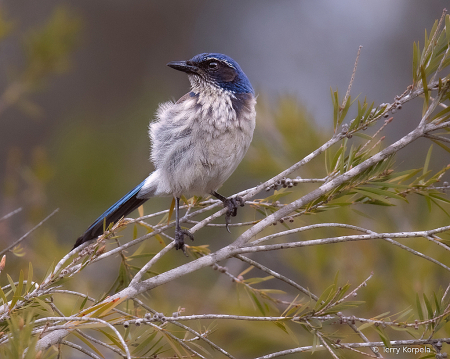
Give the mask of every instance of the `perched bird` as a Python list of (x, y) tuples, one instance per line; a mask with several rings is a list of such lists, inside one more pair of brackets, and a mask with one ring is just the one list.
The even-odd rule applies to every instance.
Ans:
[(153, 196), (174, 196), (176, 201), (175, 248), (184, 250), (184, 236), (193, 240), (192, 234), (187, 230), (181, 228), (179, 222), (179, 206), (180, 196), (201, 195), (210, 194), (221, 200), (227, 209), (226, 216), (227, 230), (231, 215), (236, 216), (237, 204), (245, 205), (241, 197), (226, 198), (215, 191), (229, 178), (243, 158), (251, 142), (255, 125), (255, 111), (256, 97), (249, 80), (236, 61), (223, 54), (215, 53), (202, 53), (187, 61), (174, 61), (167, 64), (171, 68), (187, 73), (191, 86), (191, 91), (175, 102), (167, 102), (159, 105), (155, 121), (150, 123), (149, 134), (151, 141), (151, 159), (156, 169), (142, 182), (100, 216), (75, 243), (74, 248), (102, 234), (104, 226), (117, 221), (131, 212)]

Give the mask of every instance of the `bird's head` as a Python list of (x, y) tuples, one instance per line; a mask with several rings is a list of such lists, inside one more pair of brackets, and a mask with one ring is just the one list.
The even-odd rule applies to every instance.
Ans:
[(192, 85), (198, 88), (206, 86), (213, 86), (235, 94), (250, 93), (254, 94), (254, 91), (249, 80), (236, 61), (226, 55), (218, 53), (202, 53), (187, 61), (174, 61), (167, 64), (170, 67), (188, 74)]

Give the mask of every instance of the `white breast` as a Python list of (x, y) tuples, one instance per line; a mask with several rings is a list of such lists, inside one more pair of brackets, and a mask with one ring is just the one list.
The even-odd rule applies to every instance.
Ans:
[(156, 195), (202, 195), (210, 193), (218, 189), (234, 171), (246, 153), (251, 142), (255, 125), (255, 107), (256, 101), (253, 95), (246, 94), (245, 103), (237, 108), (233, 104), (236, 98), (226, 91), (210, 86), (209, 91), (201, 90), (197, 96), (186, 96), (177, 103), (172, 102), (161, 104), (157, 112), (156, 120), (150, 124), (150, 135), (152, 143), (152, 153), (151, 158), (156, 168), (145, 187), (147, 192)]

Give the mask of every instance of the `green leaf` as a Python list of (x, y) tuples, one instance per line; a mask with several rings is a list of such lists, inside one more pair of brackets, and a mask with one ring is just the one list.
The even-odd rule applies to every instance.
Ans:
[(366, 134), (358, 132), (356, 132), (352, 135), (365, 139), (366, 140), (372, 140), (372, 137)]
[[(144, 349), (153, 341), (156, 336), (158, 332), (152, 328), (149, 332), (153, 332), (151, 334), (147, 334), (148, 331), (144, 332), (143, 335), (140, 336), (146, 339), (139, 343), (132, 353), (133, 355), (137, 355)], [(160, 341), (162, 338), (161, 336)]]
[(424, 165), (423, 170), (423, 174), (426, 174), (428, 171), (428, 169), (431, 157), (433, 146), (434, 145), (431, 145), (427, 153), (427, 154)]
[(118, 304), (118, 300), (114, 300), (103, 304), (97, 308), (96, 307), (97, 310), (93, 312), (90, 316), (90, 317), (97, 318), (95, 317), (100, 317), (108, 312)]
[(437, 120), (437, 119), (441, 118), (438, 122), (439, 123), (445, 121), (447, 118), (446, 114), (447, 115), (450, 111), (450, 106), (448, 106), (442, 110), (433, 117), (433, 121)]
[(27, 278), (26, 288), (25, 292), (28, 293), (32, 285), (33, 277), (33, 269), (32, 264), (33, 263), (29, 262), (29, 266)]
[(415, 85), (418, 81), (417, 76), (418, 70), (417, 72), (418, 66), (418, 65), (420, 62), (420, 55), (419, 44), (418, 42), (416, 46), (416, 42), (414, 42), (413, 45), (413, 59), (412, 63), (413, 71), (413, 85)]
[(341, 145), (341, 146), (335, 154), (331, 163), (331, 170), (333, 171), (337, 169), (337, 166), (338, 162), (343, 154), (345, 147)]
[(387, 336), (386, 332), (379, 327), (375, 327), (375, 329), (379, 335), (381, 339), (386, 347), (391, 347), (390, 341), (388, 336)]
[(114, 345), (120, 349), (120, 350), (125, 351), (123, 346), (119, 339), (114, 335), (112, 334), (110, 334), (103, 330), (99, 329), (98, 331), (105, 335)]
[[(159, 342), (163, 339), (162, 335), (152, 346), (143, 353), (142, 352), (142, 356), (147, 355), (155, 346), (159, 344)], [(161, 346), (154, 351), (153, 351), (152, 355), (156, 357), (158, 353), (162, 350), (163, 347)]]
[(396, 319), (397, 323), (401, 319), (409, 315), (413, 310), (414, 309), (410, 308), (403, 311), (403, 313), (399, 315)]
[(43, 300), (40, 298), (36, 297), (34, 298), (44, 310), (49, 313), (53, 313), (52, 307), (47, 303)]
[(286, 334), (290, 334), (289, 333), (286, 328), (285, 324), (281, 322), (275, 321), (274, 324), (279, 328), (285, 332)]
[(257, 277), (246, 279), (244, 281), (245, 283), (250, 284), (250, 285), (259, 283), (264, 282), (266, 281), (275, 278), (272, 276), (268, 276), (264, 277)]
[(363, 198), (367, 198), (371, 201), (362, 201), (363, 203), (376, 204), (380, 204), (384, 205), (393, 206), (392, 205), (384, 196), (374, 193), (363, 188), (356, 188), (353, 190), (363, 196)]
[(266, 315), (263, 307), (261, 304), (261, 303), (258, 299), (254, 293), (250, 293), (253, 299), (259, 310), (262, 314), (264, 316)]
[(318, 310), (325, 305), (326, 299), (330, 297), (330, 295), (335, 287), (334, 285), (331, 285), (323, 291), (317, 301), (314, 310), (316, 311)]
[[(161, 334), (165, 337), (166, 341), (166, 343), (168, 343), (175, 352), (175, 353), (180, 359), (184, 357), (178, 349), (179, 343), (177, 342), (172, 338), (164, 332), (161, 332)], [(190, 353), (185, 353), (188, 354)]]
[(420, 71), (423, 89), (424, 93), (426, 108), (430, 107), (429, 106), (430, 96), (428, 90), (428, 85), (424, 67), (422, 66), (420, 66)]
[(53, 273), (55, 266), (55, 261), (52, 261), (52, 262), (46, 273), (44, 277), (44, 280), (48, 278), (49, 277), (51, 273)]
[(334, 131), (336, 131), (338, 122), (339, 106), (338, 93), (337, 89), (334, 93), (333, 91), (331, 87), (330, 86), (331, 98), (332, 96), (333, 112), (333, 117)]
[(87, 339), (86, 338), (75, 331), (72, 331), (72, 335), (73, 334), (77, 337), (93, 350), (98, 355), (102, 358), (104, 358), (104, 357), (100, 351)]
[(131, 258), (135, 259), (140, 258), (153, 258), (155, 255), (155, 253), (143, 253), (141, 254), (134, 254), (128, 257), (128, 258), (132, 259)]
[(13, 292), (17, 291), (16, 290), (16, 286), (13, 280), (10, 276), (11, 275), (7, 274), (7, 278), (11, 287)]
[(325, 313), (327, 314), (331, 314), (351, 308), (357, 307), (360, 305), (366, 303), (363, 301), (345, 301), (331, 307), (332, 308), (327, 309)]
[(440, 315), (441, 313), (440, 303), (436, 295), (437, 294), (433, 292), (434, 302), (435, 300), (436, 311), (436, 315)]
[(83, 310), (83, 309), (87, 302), (88, 298), (87, 294), (86, 296), (82, 302), (79, 308), (79, 311)]
[[(446, 151), (450, 153), (450, 148), (439, 141), (435, 140), (432, 140), (433, 142), (442, 148)], [(450, 106), (448, 107), (449, 109), (450, 107)]]
[(338, 287), (339, 271), (337, 271), (335, 275), (334, 281), (333, 284), (336, 288)]
[(293, 192), (289, 191), (286, 191), (285, 188), (283, 188), (279, 190), (275, 190), (273, 195), (269, 196), (263, 200), (270, 203), (279, 200), (279, 199), (288, 195)]
[(382, 196), (384, 196), (395, 199), (406, 201), (407, 200), (403, 197), (393, 192), (386, 190), (375, 188), (367, 187), (363, 187), (358, 189), (365, 191)]
[(171, 204), (169, 211), (167, 222), (169, 224), (174, 211), (175, 205), (175, 198), (173, 198)]
[(450, 16), (447, 14), (445, 17), (445, 21), (446, 37), (447, 43), (449, 43), (450, 41)]
[(431, 212), (432, 208), (432, 203), (431, 199), (428, 195), (424, 195), (425, 200), (427, 205), (428, 211)]
[(433, 310), (431, 304), (428, 299), (426, 295), (424, 293), (423, 295), (424, 302), (425, 304), (427, 309), (428, 319), (434, 318), (433, 317)]
[(365, 329), (374, 325), (374, 322), (367, 322), (358, 327), (358, 331), (361, 331)]
[(422, 169), (420, 168), (418, 169), (413, 169), (396, 173), (392, 174), (390, 180), (389, 178), (389, 182), (404, 182), (408, 180), (418, 174)]
[(450, 217), (450, 215), (437, 201), (430, 197), (427, 197), (431, 199), (430, 200), (438, 207), (449, 217)]
[(361, 211), (357, 210), (353, 208), (351, 210), (357, 214), (363, 217), (368, 219), (373, 220), (374, 218), (367, 214)]
[(395, 183), (383, 182), (376, 182), (374, 181), (369, 183), (371, 184), (369, 185), (374, 186), (384, 187), (398, 189), (404, 190), (402, 189), (408, 189), (412, 187), (408, 185), (403, 185)]
[(320, 342), (318, 337), (315, 333), (315, 331), (311, 334), (313, 334), (313, 340), (311, 354), (312, 354), (317, 350), (317, 346)]
[(23, 271), (21, 270), (19, 275), (19, 279), (16, 290), (15, 289), (13, 297), (11, 301), (10, 308), (13, 308), (21, 296), (23, 287), (24, 275)]
[(355, 155), (357, 151), (355, 150), (354, 149), (353, 145), (352, 145), (349, 152), (348, 158), (346, 163), (347, 163), (346, 169), (347, 171), (351, 169), (353, 166), (354, 155)]
[(0, 296), (3, 301), (4, 304), (7, 304), (8, 302), (8, 301), (4, 292), (0, 286)]
[(349, 96), (346, 103), (345, 104), (344, 108), (341, 109), (340, 112), (338, 123), (339, 126), (343, 121), (349, 109), (352, 102), (351, 101), (351, 96)]

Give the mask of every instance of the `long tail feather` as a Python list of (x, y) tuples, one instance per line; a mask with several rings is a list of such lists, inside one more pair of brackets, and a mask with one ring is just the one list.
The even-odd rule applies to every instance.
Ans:
[(103, 225), (105, 222), (106, 228), (111, 223), (118, 221), (121, 218), (129, 214), (145, 202), (146, 202), (148, 198), (138, 198), (137, 196), (145, 181), (144, 181), (133, 189), (107, 210), (86, 230), (84, 234), (79, 237), (75, 243), (73, 249), (85, 242), (96, 238), (103, 233)]

